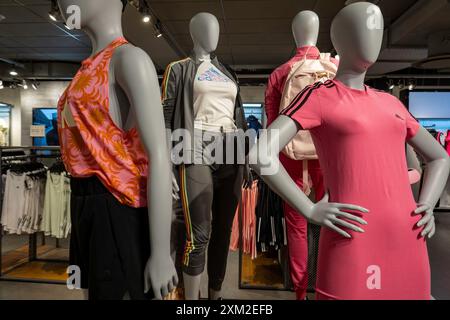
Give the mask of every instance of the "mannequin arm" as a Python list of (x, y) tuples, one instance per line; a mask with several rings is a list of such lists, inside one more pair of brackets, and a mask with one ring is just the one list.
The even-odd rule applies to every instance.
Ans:
[(450, 158), (446, 152), (432, 136), (422, 126), (414, 138), (410, 139), (408, 142), (424, 159), (426, 163), (423, 186), (419, 198), (419, 207), (414, 213), (424, 215), (417, 225), (419, 227), (425, 226), (425, 227), (421, 234), (424, 238), (427, 234), (430, 239), (435, 233), (434, 215), (433, 210), (437, 203), (446, 185), (450, 170)]
[(171, 214), (172, 210), (171, 191), (171, 171), (166, 144), (160, 142), (166, 140), (165, 126), (160, 97), (160, 91), (155, 68), (151, 60), (145, 52), (138, 48), (130, 46), (126, 46), (117, 50), (116, 63), (114, 69), (117, 81), (126, 94), (136, 115), (137, 125), (142, 142), (149, 158), (148, 199), (149, 206), (148, 210), (150, 230), (150, 241), (151, 255), (145, 271), (145, 290), (153, 289), (156, 299), (160, 299), (174, 289), (178, 281), (174, 265), (170, 255)]
[[(351, 238), (350, 234), (340, 228), (344, 227), (354, 231), (364, 233), (363, 229), (353, 223), (355, 222), (362, 225), (367, 225), (367, 222), (356, 216), (340, 210), (354, 210), (363, 213), (368, 213), (368, 210), (359, 206), (346, 204), (328, 203), (328, 195), (317, 204), (312, 203), (291, 178), (280, 162), (278, 156), (283, 147), (289, 143), (295, 136), (300, 129), (297, 125), (295, 121), (286, 116), (279, 116), (272, 124), (267, 131), (263, 131), (258, 143), (250, 152), (250, 162), (254, 170), (261, 176), (271, 189), (282, 197), (291, 206), (313, 223), (327, 227), (337, 232), (347, 238)], [(344, 217), (347, 221), (340, 219)]]

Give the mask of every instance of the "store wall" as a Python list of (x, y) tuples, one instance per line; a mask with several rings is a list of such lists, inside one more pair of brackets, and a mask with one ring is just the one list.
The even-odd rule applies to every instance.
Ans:
[(32, 139), (30, 136), (30, 126), (32, 123), (32, 108), (56, 108), (59, 98), (67, 86), (69, 82), (61, 81), (50, 81), (48, 82), (42, 82), (37, 90), (30, 89), (26, 90), (21, 88), (13, 89), (6, 88), (0, 91), (0, 102), (7, 103), (13, 105), (12, 113), (11, 144), (14, 146), (32, 146)]
[(21, 125), (20, 92), (21, 91), (7, 88), (3, 88), (5, 89), (0, 90), (0, 102), (6, 103), (12, 105), (13, 107), (11, 111), (11, 126), (10, 130), (11, 141), (11, 145), (17, 146), (21, 146)]
[(266, 86), (242, 86), (241, 89), (241, 96), (244, 103), (264, 103), (265, 93)]
[(32, 108), (56, 108), (60, 97), (68, 85), (68, 82), (53, 81), (51, 82), (42, 82), (38, 89), (39, 90), (25, 90), (21, 89), (21, 114), (22, 120), (21, 133), (22, 145), (27, 146), (32, 145), (32, 139), (30, 136), (30, 126), (32, 123)]

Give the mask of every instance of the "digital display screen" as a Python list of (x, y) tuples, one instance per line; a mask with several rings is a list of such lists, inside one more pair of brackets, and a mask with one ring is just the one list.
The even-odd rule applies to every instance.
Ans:
[(59, 146), (59, 141), (57, 127), (57, 108), (34, 108), (33, 111), (33, 125), (45, 125), (45, 137), (34, 137), (33, 142), (34, 146)]

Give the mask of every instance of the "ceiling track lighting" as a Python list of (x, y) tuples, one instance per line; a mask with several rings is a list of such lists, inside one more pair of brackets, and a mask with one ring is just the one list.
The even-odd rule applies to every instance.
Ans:
[(56, 0), (51, 0), (51, 8), (48, 14), (50, 19), (55, 22), (59, 21), (60, 19), (60, 13), (58, 5)]
[(139, 0), (138, 9), (138, 10), (142, 15), (142, 21), (147, 24), (151, 22), (152, 18), (150, 9), (146, 1), (144, 0)]
[(394, 81), (393, 80), (389, 80), (387, 83), (387, 85), (389, 89), (389, 90), (393, 90), (395, 87)]
[(153, 25), (155, 37), (159, 38), (163, 36), (161, 29), (161, 22), (158, 20), (157, 20), (154, 25), (154, 27)]
[(8, 73), (12, 76), (18, 76), (18, 72), (14, 69), (12, 70)]

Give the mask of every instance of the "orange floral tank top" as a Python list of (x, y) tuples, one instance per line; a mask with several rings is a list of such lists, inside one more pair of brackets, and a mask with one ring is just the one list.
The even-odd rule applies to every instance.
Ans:
[(147, 191), (148, 159), (142, 145), (136, 127), (126, 132), (115, 124), (110, 116), (109, 109), (109, 66), (115, 49), (129, 42), (122, 37), (114, 41), (104, 49), (92, 57), (82, 62), (82, 66), (58, 102), (58, 130), (61, 147), (62, 158), (67, 170), (73, 177), (82, 178), (97, 176), (105, 186), (122, 204), (137, 208), (147, 206)]

